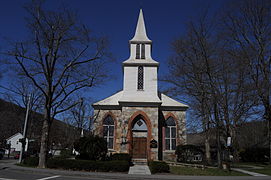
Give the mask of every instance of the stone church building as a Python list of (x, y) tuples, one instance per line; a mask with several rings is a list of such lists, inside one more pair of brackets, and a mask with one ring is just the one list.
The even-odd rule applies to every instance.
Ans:
[(158, 74), (159, 63), (151, 58), (152, 45), (152, 41), (147, 37), (142, 10), (140, 10), (136, 29), (134, 37), (129, 41), (130, 49), (130, 57), (122, 63), (123, 69), (123, 90), (118, 92), (107, 98), (93, 104), (94, 111), (96, 115), (94, 123), (94, 133), (103, 137), (107, 142), (109, 151), (113, 153), (129, 153), (135, 159), (160, 160), (175, 160), (175, 150), (177, 145), (184, 144), (186, 140), (185, 125), (185, 114), (188, 106), (177, 101), (163, 94), (158, 92), (157, 72)]

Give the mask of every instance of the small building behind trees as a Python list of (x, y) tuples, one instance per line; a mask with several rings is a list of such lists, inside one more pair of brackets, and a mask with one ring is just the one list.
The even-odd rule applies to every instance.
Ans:
[[(9, 145), (9, 149), (8, 151), (7, 149), (5, 153), (7, 154), (11, 153), (15, 151), (17, 151), (17, 152), (21, 150), (22, 146), (22, 143), (20, 141), (21, 138), (22, 140), (23, 136), (21, 133), (17, 133), (15, 134), (10, 137), (6, 139), (6, 143)], [(28, 149), (28, 138), (26, 138), (25, 150), (23, 151), (27, 151)]]
[[(0, 127), (0, 148), (7, 148), (6, 143), (14, 144), (10, 147), (13, 148), (15, 152), (20, 150), (21, 144), (18, 140), (22, 138), (22, 134), (24, 126), (25, 117), (26, 109), (19, 106), (13, 103), (0, 99), (0, 118), (1, 116), (0, 122), (1, 126)], [(72, 148), (73, 144), (76, 139), (80, 138), (80, 134), (81, 130), (77, 130), (77, 128), (58, 120), (54, 120), (52, 125), (50, 139), (50, 148), (58, 147), (58, 149), (65, 148)], [(43, 115), (34, 111), (30, 111), (28, 122), (27, 133), (26, 137), (29, 142), (27, 148), (29, 154), (37, 154), (40, 149), (40, 143)]]

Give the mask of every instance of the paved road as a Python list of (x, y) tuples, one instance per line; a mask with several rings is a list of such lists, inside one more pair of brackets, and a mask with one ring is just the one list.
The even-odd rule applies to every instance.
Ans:
[(117, 180), (115, 179), (122, 180), (122, 179), (129, 180), (138, 180), (142, 179), (153, 180), (167, 179), (171, 180), (175, 180), (179, 179), (184, 180), (238, 180), (248, 180), (252, 179), (259, 180), (271, 179), (271, 177), (256, 177), (248, 176), (230, 177), (224, 176), (226, 177), (202, 176), (187, 176), (163, 175), (132, 175), (117, 173), (100, 173), (88, 172), (68, 171), (56, 170), (46, 169), (28, 168), (15, 166), (13, 162), (5, 162), (1, 161), (0, 164), (0, 180), (81, 180)]

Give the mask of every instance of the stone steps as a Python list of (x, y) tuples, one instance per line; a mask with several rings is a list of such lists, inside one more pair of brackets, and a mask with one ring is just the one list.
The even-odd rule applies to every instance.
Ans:
[(133, 158), (132, 161), (133, 164), (136, 165), (147, 165), (147, 161), (148, 163), (147, 159), (135, 158)]
[(145, 175), (151, 175), (151, 173), (148, 166), (146, 165), (133, 165), (135, 166), (131, 166), (128, 173), (129, 174)]

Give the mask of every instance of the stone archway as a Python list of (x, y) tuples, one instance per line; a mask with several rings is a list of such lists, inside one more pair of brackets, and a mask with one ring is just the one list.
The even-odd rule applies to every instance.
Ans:
[(141, 111), (137, 111), (139, 112), (134, 113), (132, 117), (130, 118), (128, 126), (128, 142), (129, 142), (128, 146), (129, 154), (134, 158), (150, 159), (150, 141), (152, 137), (151, 134), (151, 124), (149, 119), (145, 113)]

